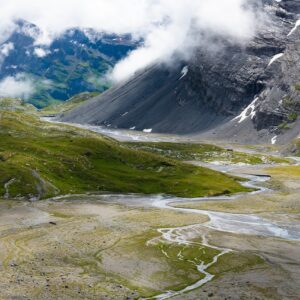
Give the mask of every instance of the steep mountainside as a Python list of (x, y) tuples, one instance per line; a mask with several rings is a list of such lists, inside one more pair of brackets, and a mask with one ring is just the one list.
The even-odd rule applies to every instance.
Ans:
[(300, 44), (299, 40), (300, 34), (300, 2), (295, 0), (274, 1), (270, 0), (258, 0), (251, 4), (258, 6), (257, 11), (263, 11), (267, 15), (265, 24), (259, 28), (254, 38), (247, 45), (239, 46), (219, 37), (212, 37), (219, 45), (219, 51), (207, 51), (207, 47), (200, 45), (192, 59), (187, 62), (182, 62), (172, 67), (159, 64), (154, 65), (142, 71), (128, 81), (89, 101), (83, 105), (60, 117), (65, 121), (95, 124), (123, 128), (141, 130), (150, 129), (154, 132), (189, 134), (198, 134), (207, 138), (230, 139), (241, 142), (282, 142), (297, 136), (299, 131), (298, 113), (300, 113), (300, 69), (299, 62)]
[(39, 107), (43, 107), (55, 100), (64, 101), (77, 94), (83, 92), (102, 92), (109, 87), (107, 82), (104, 80), (104, 76), (110, 68), (111, 68), (130, 51), (136, 47), (136, 42), (132, 41), (131, 36), (125, 36), (107, 35), (88, 29), (83, 30), (75, 28), (66, 32), (52, 41), (49, 45), (38, 45), (36, 41), (41, 33), (40, 29), (34, 25), (23, 21), (18, 21), (16, 29), (6, 41), (0, 45), (0, 80), (11, 77), (34, 82), (34, 93), (29, 97), (28, 101)]

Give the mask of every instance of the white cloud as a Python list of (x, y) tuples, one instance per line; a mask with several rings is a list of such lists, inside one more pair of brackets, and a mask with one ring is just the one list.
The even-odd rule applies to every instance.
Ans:
[(0, 97), (15, 97), (27, 99), (34, 91), (34, 86), (32, 81), (23, 74), (21, 73), (13, 77), (14, 76), (9, 76), (0, 81)]
[(131, 33), (138, 38), (143, 38), (146, 44), (136, 51), (132, 52), (130, 56), (119, 64), (112, 74), (114, 79), (121, 80), (141, 68), (159, 59), (168, 60), (176, 51), (182, 55), (188, 55), (195, 46), (205, 42), (195, 32), (203, 31), (220, 34), (228, 38), (241, 41), (251, 37), (254, 31), (257, 20), (252, 12), (245, 8), (249, 0), (115, 0), (45, 0), (41, 1), (33, 0), (0, 0), (0, 36), (4, 37), (14, 28), (13, 19), (24, 19), (39, 26), (41, 32), (32, 32), (29, 27), (28, 32), (34, 36), (37, 45), (49, 44), (52, 38), (73, 27), (92, 28), (97, 31), (103, 31), (120, 34)]
[(173, 0), (160, 1), (164, 4), (164, 13), (167, 17), (168, 21), (161, 25), (153, 28), (145, 36), (145, 42), (144, 46), (134, 51), (125, 59), (116, 66), (111, 75), (114, 80), (119, 81), (125, 79), (136, 71), (156, 61), (169, 61), (175, 52), (184, 58), (188, 58), (196, 47), (204, 47), (213, 48), (212, 40), (209, 40), (209, 36), (220, 35), (234, 42), (242, 43), (251, 38), (255, 32), (255, 20), (253, 12), (244, 8), (244, 0), (192, 0), (178, 1), (175, 5)]
[(4, 63), (5, 57), (7, 57), (14, 48), (14, 44), (12, 43), (5, 43), (0, 46), (0, 66), (1, 68), (3, 61)]
[(42, 48), (39, 47), (34, 49), (34, 53), (37, 57), (42, 58), (48, 55), (50, 52)]
[(15, 47), (13, 43), (7, 43), (0, 46), (0, 71), (2, 66), (2, 65), (5, 59), (9, 54), (12, 50), (14, 50)]

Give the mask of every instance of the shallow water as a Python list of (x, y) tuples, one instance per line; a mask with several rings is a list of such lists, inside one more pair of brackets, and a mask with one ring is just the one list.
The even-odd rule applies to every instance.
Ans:
[[(300, 230), (290, 224), (280, 225), (263, 219), (255, 215), (235, 214), (183, 208), (173, 207), (170, 205), (187, 201), (186, 199), (175, 198), (171, 197), (167, 199), (163, 197), (159, 197), (151, 201), (151, 205), (157, 208), (164, 209), (169, 209), (187, 213), (194, 213), (207, 215), (210, 220), (203, 224), (198, 224), (184, 227), (172, 228), (163, 228), (158, 230), (163, 239), (171, 243), (182, 245), (191, 245), (196, 243), (192, 241), (194, 236), (198, 235), (202, 236), (202, 241), (198, 246), (205, 246), (220, 250), (219, 254), (215, 256), (211, 262), (207, 264), (201, 263), (197, 266), (198, 271), (205, 276), (204, 278), (189, 286), (179, 291), (167, 291), (159, 295), (150, 298), (148, 299), (162, 300), (169, 299), (183, 294), (201, 287), (213, 279), (215, 276), (207, 272), (208, 268), (216, 263), (220, 257), (232, 251), (231, 249), (221, 248), (210, 245), (207, 240), (205, 235), (198, 232), (204, 227), (218, 231), (234, 233), (278, 238), (288, 240), (300, 240)], [(269, 180), (270, 176), (248, 175), (246, 177), (250, 180), (242, 185), (259, 190), (250, 193), (253, 194), (271, 192), (266, 188), (259, 185)], [(207, 197), (194, 199), (198, 201), (202, 201), (234, 200), (244, 196), (244, 194), (239, 195), (214, 197), (208, 198)]]
[(185, 142), (193, 141), (193, 139), (188, 136), (171, 135), (157, 134), (149, 132), (143, 132), (141, 131), (111, 128), (104, 126), (95, 126), (87, 124), (82, 124), (61, 122), (57, 121), (52, 117), (42, 117), (41, 120), (52, 123), (56, 124), (60, 124), (69, 125), (79, 128), (88, 130), (97, 133), (110, 137), (122, 142), (180, 142), (178, 141)]
[[(195, 201), (195, 202), (204, 201), (230, 201), (242, 198), (248, 193), (239, 194), (228, 196), (207, 197), (195, 198), (181, 198), (161, 195), (149, 196), (132, 194), (126, 195), (106, 195), (98, 196), (97, 198), (104, 202), (115, 203), (130, 206), (153, 207), (161, 209), (167, 209), (187, 213), (207, 215), (211, 221), (200, 225), (207, 228), (225, 232), (241, 234), (262, 236), (280, 238), (287, 240), (300, 240), (300, 230), (293, 224), (286, 222), (280, 222), (280, 224), (260, 217), (253, 214), (239, 214), (218, 212), (188, 208), (175, 207), (172, 205)], [(247, 177), (249, 181), (241, 183), (245, 186), (252, 188), (256, 188), (257, 190), (249, 193), (251, 194), (268, 193), (273, 191), (260, 185), (270, 179), (270, 176), (252, 175), (242, 175), (243, 177)]]
[[(259, 236), (276, 238), (291, 241), (300, 241), (300, 231), (298, 227), (288, 221), (277, 223), (273, 221), (267, 220), (253, 214), (236, 214), (186, 208), (175, 207), (171, 205), (194, 201), (230, 201), (244, 197), (246, 193), (229, 196), (207, 197), (188, 199), (161, 195), (155, 196), (133, 195), (111, 195), (97, 196), (102, 201), (131, 206), (154, 207), (160, 209), (165, 209), (188, 213), (205, 215), (209, 217), (209, 221), (205, 223), (182, 227), (174, 228), (160, 228), (158, 231), (164, 241), (181, 245), (190, 245), (196, 243), (191, 241), (196, 236), (202, 236), (202, 241), (199, 245), (213, 248), (219, 250), (219, 254), (215, 256), (211, 262), (207, 264), (201, 263), (196, 266), (199, 272), (204, 275), (204, 278), (193, 284), (179, 291), (167, 291), (161, 294), (151, 298), (152, 299), (162, 300), (171, 298), (193, 290), (202, 286), (213, 279), (213, 275), (207, 272), (207, 269), (218, 261), (219, 257), (231, 251), (231, 249), (218, 248), (209, 244), (203, 232), (203, 228), (224, 232), (238, 234)], [(110, 129), (106, 127), (85, 125), (71, 124), (75, 126), (97, 132), (116, 139), (120, 141), (149, 141), (153, 142), (168, 141), (173, 142), (180, 141), (184, 141), (185, 137), (156, 135), (155, 134), (126, 130), (122, 130)], [(268, 193), (272, 191), (261, 185), (271, 178), (268, 176), (254, 175), (239, 173), (239, 170), (245, 166), (230, 165), (226, 166), (222, 165), (215, 165), (207, 164), (206, 167), (212, 168), (221, 172), (228, 173), (243, 177), (249, 180), (242, 183), (244, 186), (257, 189), (249, 194)], [(299, 165), (300, 159), (294, 159)], [(51, 119), (46, 121), (54, 122)], [(186, 141), (192, 141), (187, 138)], [(90, 198), (87, 195), (86, 199)]]

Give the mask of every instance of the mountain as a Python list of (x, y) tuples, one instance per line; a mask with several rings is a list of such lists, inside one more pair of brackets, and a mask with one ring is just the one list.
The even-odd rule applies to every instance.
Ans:
[(212, 37), (220, 46), (218, 51), (207, 51), (206, 47), (199, 46), (193, 57), (188, 61), (182, 61), (172, 67), (157, 63), (140, 72), (126, 82), (114, 87), (105, 93), (60, 116), (62, 121), (103, 125), (107, 125), (117, 128), (131, 128), (161, 133), (191, 134), (210, 139), (222, 139), (246, 143), (258, 142), (267, 143), (283, 143), (298, 136), (300, 125), (298, 117), (300, 110), (300, 45), (299, 41), (300, 33), (300, 2), (295, 0), (274, 1), (270, 0), (260, 0), (253, 3), (258, 11), (263, 11), (267, 16), (265, 25), (259, 27), (255, 37), (245, 45), (238, 45), (219, 36)]
[(29, 96), (27, 101), (40, 108), (57, 101), (64, 101), (77, 94), (83, 92), (102, 92), (108, 88), (109, 84), (105, 79), (105, 74), (121, 59), (137, 46), (138, 42), (132, 40), (130, 35), (119, 36), (112, 34), (105, 34), (97, 32), (91, 29), (81, 29), (77, 28), (71, 29), (55, 39), (48, 45), (38, 45), (37, 40), (42, 34), (41, 30), (33, 24), (23, 21), (17, 21), (16, 28), (13, 32), (0, 46), (0, 81), (11, 77), (23, 80), (29, 80), (34, 83), (34, 93)]

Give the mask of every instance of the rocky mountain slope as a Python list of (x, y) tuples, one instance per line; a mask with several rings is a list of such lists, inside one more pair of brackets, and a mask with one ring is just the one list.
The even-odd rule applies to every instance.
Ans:
[(123, 36), (110, 35), (97, 32), (90, 29), (71, 29), (55, 39), (49, 44), (38, 44), (37, 40), (41, 34), (41, 30), (33, 24), (23, 21), (16, 22), (16, 28), (13, 32), (0, 46), (0, 81), (6, 78), (15, 78), (20, 81), (28, 81), (32, 82), (34, 91), (28, 98), (29, 102), (39, 107), (43, 107), (57, 100), (64, 101), (77, 94), (83, 92), (102, 92), (108, 88), (109, 84), (105, 81), (104, 76), (110, 68), (111, 68), (130, 51), (136, 47), (136, 42), (132, 40), (129, 35)]
[(295, 0), (259, 0), (253, 2), (257, 10), (265, 14), (265, 24), (259, 27), (255, 37), (246, 45), (240, 46), (219, 37), (212, 37), (220, 43), (219, 51), (209, 51), (200, 45), (192, 59), (187, 62), (179, 62), (171, 67), (160, 64), (150, 66), (126, 82), (91, 100), (79, 107), (61, 116), (62, 121), (85, 123), (166, 133), (191, 134), (211, 139), (216, 138), (248, 143), (257, 142), (282, 143), (298, 136), (300, 126), (298, 116), (300, 112), (300, 50), (300, 2)]

